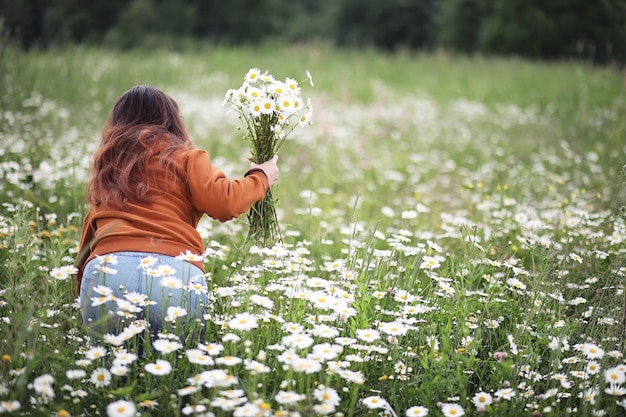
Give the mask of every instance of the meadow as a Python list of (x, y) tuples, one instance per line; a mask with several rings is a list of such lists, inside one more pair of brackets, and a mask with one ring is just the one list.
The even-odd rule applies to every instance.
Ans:
[[(0, 76), (0, 415), (49, 416), (481, 416), (620, 416), (626, 414), (626, 296), (623, 291), (626, 272), (626, 76), (622, 71), (578, 62), (532, 62), (518, 59), (340, 50), (321, 45), (247, 49), (193, 48), (183, 51), (119, 52), (93, 48), (68, 48), (26, 52), (3, 46)], [(311, 126), (295, 130), (280, 152), (281, 181), (274, 187), (283, 241), (266, 248), (246, 242), (246, 217), (224, 223), (205, 218), (198, 229), (206, 243), (206, 279), (212, 301), (202, 322), (185, 323), (174, 316), (160, 333), (150, 339), (136, 312), (146, 307), (142, 297), (130, 294), (126, 302), (106, 304), (123, 319), (118, 333), (94, 338), (82, 325), (72, 267), (85, 208), (83, 195), (91, 158), (104, 122), (118, 96), (135, 84), (150, 84), (172, 96), (178, 103), (196, 145), (208, 150), (214, 164), (234, 179), (248, 170), (248, 149), (237, 120), (222, 103), (227, 89), (240, 86), (245, 72), (254, 67), (303, 81), (310, 70), (315, 86), (301, 82), (302, 96), (311, 98), (314, 110)]]

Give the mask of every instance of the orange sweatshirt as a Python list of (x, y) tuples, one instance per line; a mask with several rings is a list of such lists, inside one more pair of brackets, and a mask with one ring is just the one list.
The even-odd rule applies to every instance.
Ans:
[[(185, 184), (180, 180), (174, 187), (166, 178), (165, 168), (157, 172), (155, 185), (164, 194), (148, 204), (131, 203), (124, 209), (108, 209), (100, 205), (90, 206), (83, 223), (78, 255), (75, 264), (79, 271), (77, 278), (77, 288), (80, 289), (84, 265), (96, 256), (113, 252), (126, 251), (146, 252), (177, 256), (188, 250), (196, 254), (203, 254), (205, 245), (196, 229), (203, 214), (223, 222), (235, 218), (248, 211), (254, 203), (264, 198), (269, 186), (267, 178), (262, 171), (252, 171), (242, 179), (229, 180), (223, 172), (213, 167), (207, 152), (200, 149), (194, 149), (177, 154), (177, 162), (183, 171), (187, 173), (188, 180)], [(202, 262), (194, 263), (204, 270)]]

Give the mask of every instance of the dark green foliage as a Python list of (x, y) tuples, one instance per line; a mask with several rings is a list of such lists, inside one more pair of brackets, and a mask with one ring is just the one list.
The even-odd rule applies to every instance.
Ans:
[(626, 0), (335, 0), (232, 0), (227, 2), (214, 0), (95, 0), (88, 2), (76, 0), (0, 0), (0, 16), (13, 37), (26, 48), (63, 43), (101, 43), (120, 48), (142, 47), (147, 48), (175, 46), (190, 41), (229, 45), (255, 45), (264, 42), (306, 42), (319, 40), (344, 46), (371, 47), (387, 50), (402, 48), (417, 50), (440, 48), (457, 52), (524, 56), (535, 59), (582, 59), (601, 64), (623, 64), (626, 60)]

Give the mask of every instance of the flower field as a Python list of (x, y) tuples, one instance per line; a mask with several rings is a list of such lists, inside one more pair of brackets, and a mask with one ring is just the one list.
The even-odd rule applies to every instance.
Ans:
[[(626, 192), (626, 79), (619, 71), (576, 63), (533, 63), (525, 61), (343, 51), (317, 46), (310, 48), (133, 53), (87, 49), (20, 52), (6, 46), (0, 74), (0, 415), (49, 416), (479, 416), (620, 416), (626, 414)], [(211, 301), (203, 321), (186, 323), (184, 310), (171, 309), (163, 331), (151, 337), (140, 315), (151, 303), (139, 294), (127, 293), (125, 299), (111, 299), (107, 288), (99, 288), (98, 302), (121, 320), (117, 332), (90, 336), (82, 324), (72, 268), (85, 207), (83, 199), (91, 155), (113, 102), (134, 84), (151, 84), (176, 99), (195, 144), (208, 150), (214, 164), (235, 179), (248, 169), (249, 146), (236, 118), (221, 104), (227, 89), (242, 82), (242, 73), (253, 67), (266, 68), (280, 78), (310, 70), (316, 81), (310, 94), (316, 111), (311, 127), (293, 131), (280, 149), (281, 180), (273, 190), (283, 242), (268, 248), (246, 243), (246, 217), (225, 223), (205, 219), (198, 228), (206, 243), (204, 285), (190, 287), (188, 291), (208, 291)], [(148, 271), (169, 286), (167, 265)], [(116, 274), (114, 258), (102, 258), (108, 273)]]

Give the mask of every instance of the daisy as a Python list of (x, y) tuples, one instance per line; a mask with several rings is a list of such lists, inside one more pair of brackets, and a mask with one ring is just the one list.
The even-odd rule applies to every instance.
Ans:
[(104, 387), (109, 385), (111, 380), (111, 374), (108, 369), (104, 368), (96, 368), (92, 373), (89, 381), (99, 388)]
[(582, 348), (582, 352), (587, 358), (591, 360), (596, 359), (600, 359), (605, 356), (604, 355), (604, 350), (598, 346), (592, 343), (585, 343)]
[(252, 83), (258, 81), (261, 76), (261, 72), (260, 69), (256, 68), (251, 68), (246, 74), (243, 80), (247, 83)]
[(198, 404), (196, 405), (187, 405), (183, 407), (181, 411), (184, 415), (188, 415), (195, 414), (199, 415), (207, 410), (206, 406), (202, 404)]
[(336, 409), (335, 405), (327, 403), (323, 403), (319, 404), (314, 404), (313, 409), (316, 414), (323, 415), (328, 415), (334, 413)]
[(324, 338), (334, 338), (338, 336), (340, 332), (336, 329), (332, 327), (325, 324), (318, 324), (313, 327), (312, 331), (311, 331), (314, 336)]
[(295, 357), (291, 363), (292, 368), (297, 372), (302, 372), (306, 374), (312, 374), (321, 371), (322, 367), (321, 363), (319, 361), (306, 358)]
[(15, 400), (11, 401), (10, 400), (8, 401), (0, 401), (0, 413), (8, 412), (11, 413), (17, 411), (21, 408), (21, 406), (20, 402)]
[(155, 363), (149, 363), (144, 366), (145, 370), (150, 373), (154, 375), (160, 376), (169, 374), (172, 370), (172, 365), (167, 360), (157, 359)]
[(604, 392), (610, 395), (615, 396), (622, 396), (626, 395), (626, 387), (621, 386), (621, 385), (614, 384), (610, 384), (605, 388)]
[(102, 358), (108, 354), (107, 350), (103, 347), (99, 346), (95, 346), (90, 349), (84, 353), (86, 359), (90, 360), (94, 360)]
[(136, 305), (142, 306), (146, 306), (151, 304), (153, 305), (157, 303), (155, 302), (150, 302), (147, 295), (137, 292), (131, 292), (124, 294), (124, 298), (130, 302)]
[(254, 373), (269, 373), (271, 370), (271, 368), (267, 366), (262, 363), (255, 360), (246, 359), (244, 360), (245, 368), (245, 369)]
[(489, 405), (493, 402), (493, 399), (491, 395), (487, 393), (483, 392), (478, 392), (480, 393), (476, 393), (473, 397), (472, 400), (476, 408), (484, 408)]
[(251, 116), (255, 118), (259, 117), (262, 113), (263, 108), (262, 105), (261, 101), (254, 101), (252, 102), (251, 102), (248, 108), (248, 112)]
[(138, 268), (141, 269), (146, 269), (153, 266), (158, 260), (157, 258), (151, 255), (149, 255), (146, 257), (141, 259), (139, 262)]
[(68, 273), (64, 268), (56, 267), (49, 272), (49, 273), (51, 277), (57, 280), (61, 281), (65, 280), (69, 278), (69, 274)]
[(192, 363), (202, 365), (213, 365), (214, 363), (213, 359), (209, 356), (205, 354), (202, 350), (198, 349), (189, 349), (185, 351), (186, 358)]
[(290, 391), (286, 391), (280, 390), (273, 399), (278, 403), (283, 405), (290, 404), (294, 404), (304, 399), (305, 395), (296, 392)]
[(249, 87), (246, 91), (246, 96), (248, 100), (252, 101), (261, 99), (265, 97), (266, 96), (264, 91), (256, 87)]
[(181, 279), (174, 276), (163, 274), (159, 284), (163, 287), (173, 289), (179, 289), (183, 288), (183, 282)]
[(422, 258), (422, 262), (420, 265), (420, 269), (426, 269), (431, 270), (439, 268), (441, 264), (437, 258), (429, 256), (425, 256)]
[(248, 331), (258, 327), (258, 320), (254, 315), (250, 313), (245, 312), (243, 313), (237, 313), (234, 318), (228, 321), (227, 325), (231, 329), (244, 331)]
[(428, 409), (422, 406), (413, 406), (406, 410), (406, 417), (424, 417), (428, 415)]
[(285, 80), (284, 84), (288, 91), (293, 94), (298, 95), (300, 94), (301, 89), (298, 85), (298, 83), (295, 79), (287, 77)]
[(76, 369), (78, 370), (67, 370), (66, 373), (66, 377), (71, 380), (76, 379), (82, 379), (87, 376), (86, 375), (86, 371), (85, 371), (81, 369)]
[(357, 329), (356, 333), (356, 337), (361, 340), (366, 342), (370, 342), (370, 343), (379, 339), (380, 337), (380, 332), (374, 329)]
[(153, 342), (153, 348), (161, 353), (166, 354), (174, 352), (182, 348), (183, 346), (179, 341), (173, 341), (165, 339), (158, 339)]
[(369, 409), (387, 408), (388, 404), (386, 400), (379, 396), (370, 396), (363, 399), (362, 398), (362, 403)]
[(228, 366), (234, 366), (239, 364), (243, 362), (241, 358), (233, 356), (223, 356), (225, 357), (220, 357), (215, 359), (215, 363), (218, 364)]
[(187, 312), (185, 308), (181, 307), (173, 306), (169, 306), (167, 310), (167, 315), (165, 320), (170, 321), (174, 321), (179, 318), (187, 315)]
[(507, 400), (511, 400), (515, 396), (515, 392), (513, 389), (509, 388), (504, 388), (497, 390), (494, 394), (496, 398)]
[(447, 403), (442, 405), (441, 410), (445, 417), (459, 417), (464, 415), (465, 413), (463, 409), (460, 405), (456, 404)]
[(129, 370), (130, 369), (126, 366), (120, 365), (115, 365), (111, 366), (110, 371), (112, 375), (120, 376), (124, 376), (128, 374)]
[(382, 332), (389, 335), (394, 336), (398, 336), (407, 334), (408, 329), (405, 325), (396, 321), (392, 322), (388, 322), (382, 323), (379, 327)]
[(133, 417), (136, 412), (136, 408), (133, 402), (123, 400), (119, 400), (112, 403), (107, 406), (107, 413), (108, 417)]
[(290, 335), (284, 336), (281, 341), (282, 344), (288, 347), (292, 347), (298, 349), (305, 349), (313, 345), (314, 339), (310, 335), (302, 333), (298, 333)]
[(324, 343), (313, 346), (312, 350), (312, 354), (316, 356), (325, 361), (335, 359), (338, 355), (342, 353), (343, 347), (339, 345), (332, 345), (328, 343)]
[(214, 356), (218, 355), (223, 351), (224, 347), (223, 345), (215, 343), (210, 343), (206, 345), (199, 343), (198, 348), (202, 350), (208, 354), (212, 356)]
[(599, 362), (592, 360), (587, 363), (586, 368), (586, 372), (590, 375), (594, 375), (600, 372), (601, 367), (599, 363)]
[(626, 373), (622, 370), (616, 367), (605, 369), (604, 374), (605, 381), (610, 384), (621, 384), (626, 382)]
[(320, 385), (315, 389), (313, 393), (313, 397), (318, 401), (331, 404), (337, 406), (341, 401), (341, 399), (337, 392), (334, 388), (328, 387), (323, 386), (325, 385)]

